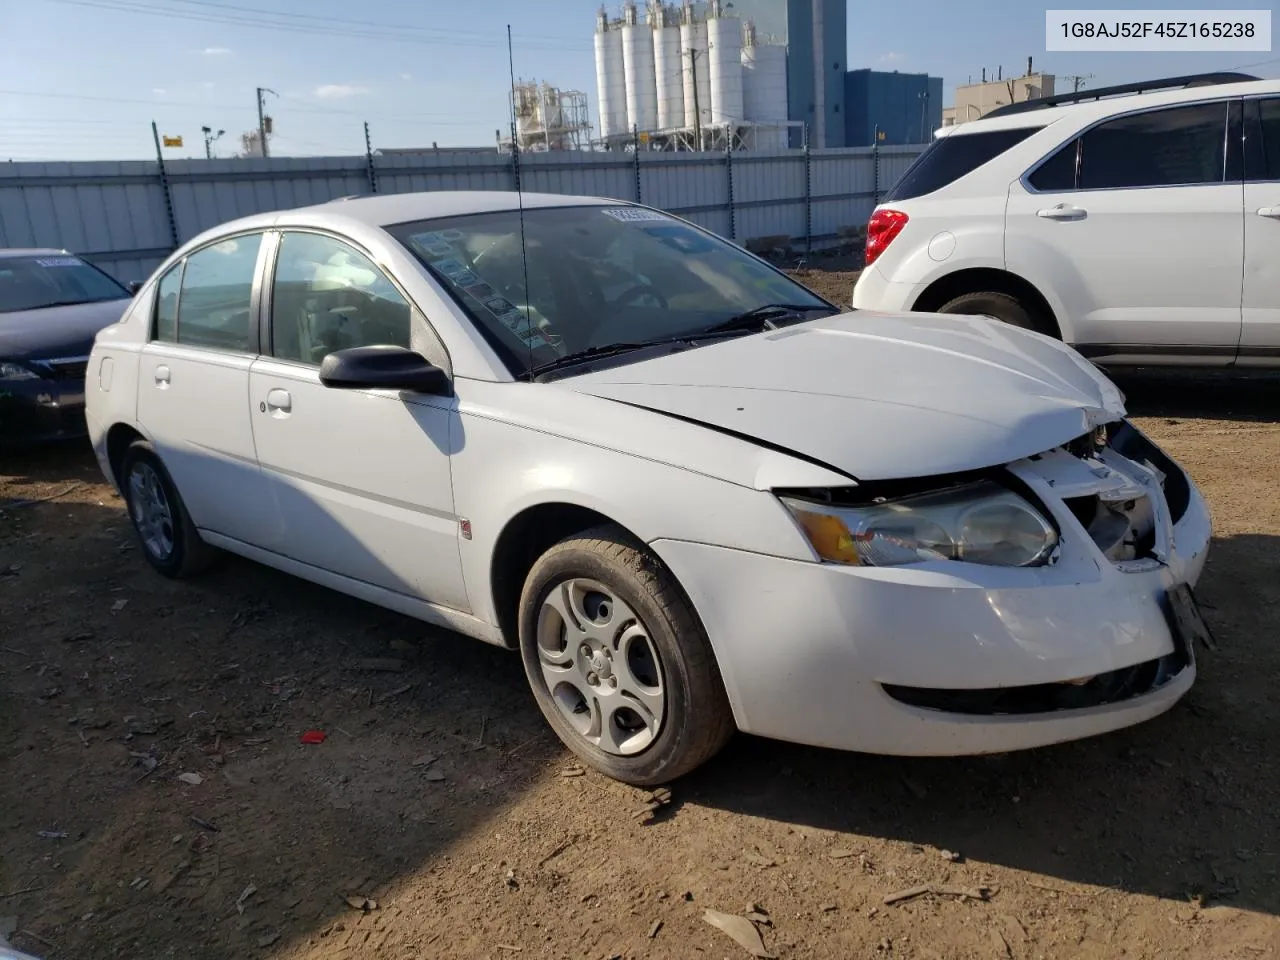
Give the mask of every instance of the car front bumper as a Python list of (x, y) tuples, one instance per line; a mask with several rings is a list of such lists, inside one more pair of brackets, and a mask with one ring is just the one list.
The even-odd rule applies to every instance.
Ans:
[(42, 379), (0, 382), (0, 444), (30, 444), (80, 438), (86, 435), (85, 408), (85, 385), (83, 380), (54, 380)]
[[(1064, 555), (1056, 565), (1032, 571), (951, 563), (880, 569), (811, 563), (674, 540), (654, 541), (653, 547), (689, 593), (713, 645), (739, 729), (762, 736), (819, 746), (890, 755), (944, 756), (1003, 752), (1084, 738), (1143, 722), (1169, 709), (1190, 689), (1196, 676), (1193, 649), (1174, 635), (1167, 592), (1179, 584), (1194, 585), (1203, 567), (1212, 531), (1206, 503), (1186, 476), (1186, 495), (1175, 519), (1158, 487), (1152, 499), (1167, 547), (1163, 561), (1123, 569), (1106, 558), (1060, 500), (1042, 499), (1063, 530)], [(1125, 693), (1091, 699), (1085, 680), (1103, 675), (1129, 680)]]

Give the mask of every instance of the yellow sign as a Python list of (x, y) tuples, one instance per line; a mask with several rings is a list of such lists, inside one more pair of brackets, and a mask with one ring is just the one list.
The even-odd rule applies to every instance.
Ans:
[(650, 136), (647, 132), (642, 132), (638, 136), (639, 143), (646, 144), (649, 142)]
[(179, 148), (183, 146), (183, 140), (182, 136), (171, 137), (166, 135), (162, 138), (164, 147), (177, 147)]

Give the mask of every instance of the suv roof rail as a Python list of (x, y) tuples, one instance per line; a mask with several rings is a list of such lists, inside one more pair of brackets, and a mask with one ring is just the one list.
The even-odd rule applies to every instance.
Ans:
[(1106, 87), (1042, 97), (999, 107), (984, 115), (984, 119), (1098, 99), (1109, 96), (1222, 84), (1258, 81), (1258, 77), (1248, 74), (1236, 72), (1217, 72), (1181, 76)]

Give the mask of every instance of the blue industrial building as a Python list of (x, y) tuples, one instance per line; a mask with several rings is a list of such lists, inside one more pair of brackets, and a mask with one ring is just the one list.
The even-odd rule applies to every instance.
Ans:
[[(845, 145), (846, 122), (844, 105), (847, 38), (847, 0), (727, 0), (725, 9), (744, 19), (754, 21), (760, 41), (787, 45), (788, 120), (806, 123), (813, 147), (839, 147)], [(802, 132), (792, 133), (791, 146), (802, 146)]]
[(869, 146), (876, 142), (876, 130), (881, 145), (928, 143), (942, 123), (943, 80), (925, 75), (860, 69), (848, 71), (844, 78), (845, 129), (844, 146)]

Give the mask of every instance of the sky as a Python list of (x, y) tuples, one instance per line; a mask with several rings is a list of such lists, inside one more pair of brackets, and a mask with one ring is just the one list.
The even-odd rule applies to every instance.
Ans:
[[(512, 27), (515, 75), (586, 92), (594, 114), (596, 95), (592, 35), (599, 0), (367, 0), (358, 4), (336, 0), (0, 0), (0, 160), (153, 159), (152, 120), (164, 135), (184, 137), (184, 147), (164, 150), (166, 158), (204, 155), (203, 125), (226, 133), (213, 144), (214, 155), (234, 156), (241, 133), (257, 127), (256, 88), (262, 86), (275, 131), (271, 141), (273, 155), (363, 154), (365, 120), (375, 149), (494, 144), (497, 128), (507, 129), (510, 82), (505, 28)], [(1045, 52), (1045, 5), (1021, 0), (898, 0), (849, 4), (848, 65), (941, 75), (949, 104), (955, 87), (999, 67), (1019, 75), (1032, 55), (1037, 69), (1062, 76), (1085, 75), (1090, 86), (1238, 67), (1264, 77), (1280, 77), (1280, 52), (1200, 54)], [(1275, 8), (1278, 0), (1198, 0), (1194, 9)], [(1176, 4), (1125, 0), (1125, 9), (1169, 9)], [(1054, 1), (1054, 9), (1096, 9), (1104, 4)]]

